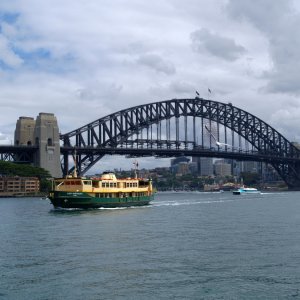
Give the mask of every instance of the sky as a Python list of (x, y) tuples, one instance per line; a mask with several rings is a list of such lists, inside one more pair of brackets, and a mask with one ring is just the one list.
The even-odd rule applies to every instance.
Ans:
[[(16, 120), (21, 116), (35, 117), (41, 112), (55, 113), (61, 133), (65, 133), (114, 112), (136, 105), (176, 98), (194, 98), (196, 89), (201, 97), (223, 102), (230, 102), (262, 119), (292, 141), (300, 141), (300, 2), (291, 0), (154, 0), (150, 1), (130, 0), (51, 0), (47, 1), (33, 0), (0, 0), (0, 144), (12, 144)], [(103, 168), (113, 165), (118, 160), (125, 168), (132, 163), (125, 159), (109, 157), (103, 160)], [(139, 165), (146, 167), (154, 164), (169, 165), (169, 160), (148, 159)]]

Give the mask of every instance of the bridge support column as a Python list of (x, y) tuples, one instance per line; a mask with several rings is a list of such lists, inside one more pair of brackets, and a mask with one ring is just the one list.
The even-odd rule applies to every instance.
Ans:
[(69, 168), (68, 155), (66, 152), (63, 156), (63, 176), (67, 176), (68, 174)]
[(34, 144), (34, 135), (35, 123), (36, 123), (34, 119), (30, 117), (20, 117), (17, 121), (16, 126), (14, 140), (14, 144), (17, 146), (29, 146)]
[(61, 177), (60, 154), (60, 148), (59, 131), (56, 117), (51, 113), (41, 113), (37, 116), (36, 123), (34, 133), (35, 143), (39, 148), (37, 152), (34, 160), (34, 164), (47, 170), (54, 177)]

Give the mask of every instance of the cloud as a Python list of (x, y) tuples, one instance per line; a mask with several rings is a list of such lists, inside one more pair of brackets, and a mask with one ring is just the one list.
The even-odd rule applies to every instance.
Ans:
[(0, 139), (1, 141), (6, 140), (7, 140), (7, 136), (3, 134), (0, 132)]
[(8, 136), (0, 132), (0, 145), (6, 145), (11, 144), (11, 142), (8, 137)]
[(23, 62), (23, 60), (14, 52), (12, 47), (10, 44), (9, 40), (2, 34), (0, 34), (0, 61), (4, 66), (9, 67), (15, 68), (20, 66)]
[(162, 58), (158, 55), (154, 54), (144, 54), (139, 57), (137, 61), (138, 63), (146, 66), (156, 71), (156, 72), (160, 72), (165, 74), (168, 75), (172, 75), (176, 73), (176, 70), (174, 65), (169, 61)]
[(212, 55), (229, 61), (233, 61), (237, 59), (246, 52), (245, 48), (243, 46), (237, 45), (235, 41), (231, 38), (223, 37), (217, 34), (211, 33), (208, 29), (202, 28), (202, 29), (195, 31), (191, 33), (192, 46), (195, 51), (200, 52), (206, 51)]
[[(60, 0), (43, 1), (31, 0), (0, 1), (1, 48), (0, 53), (0, 102), (1, 108), (0, 131), (12, 141), (16, 121), (20, 115), (35, 117), (41, 112), (52, 112), (57, 116), (61, 133), (65, 133), (114, 112), (137, 105), (174, 98), (195, 98), (195, 89), (206, 98), (208, 86), (212, 91), (211, 98), (223, 102), (229, 102), (256, 115), (291, 137), (297, 136), (296, 120), (300, 118), (300, 111), (290, 104), (300, 102), (296, 96), (299, 91), (298, 78), (300, 58), (299, 31), (299, 8), (291, 6), (300, 6), (297, 1), (282, 1), (250, 0), (220, 0), (216, 1), (200, 0), (131, 1), (117, 0), (88, 0), (64, 0), (62, 5)], [(283, 109), (294, 114), (284, 114), (285, 120), (279, 117)], [(160, 160), (154, 160), (153, 164), (160, 164)]]
[(250, 22), (263, 31), (268, 32), (272, 34), (278, 31), (282, 25), (283, 17), (285, 15), (292, 12), (292, 7), (291, 9), (292, 1), (290, 0), (277, 0), (275, 5), (274, 0), (245, 0), (241, 1), (237, 0), (229, 0), (228, 4), (226, 8), (230, 15), (230, 16), (239, 20), (246, 20)]
[(95, 81), (97, 82), (92, 82), (87, 86), (78, 90), (78, 97), (84, 101), (98, 101), (109, 100), (116, 98), (120, 93), (122, 89), (122, 86), (118, 85), (115, 83), (107, 83), (99, 82)]
[(278, 130), (285, 136), (289, 136), (291, 132), (292, 133), (291, 137), (290, 137), (292, 141), (299, 141), (300, 139), (300, 134), (297, 130), (295, 133), (294, 129), (299, 127), (300, 106), (298, 104), (298, 107), (283, 107), (272, 113), (270, 117), (270, 122), (276, 124), (280, 119), (281, 121), (279, 127), (275, 128)]
[(263, 34), (267, 38), (269, 45), (269, 53), (272, 60), (272, 65), (270, 69), (265, 71), (263, 75), (268, 82), (264, 87), (264, 92), (300, 94), (300, 85), (297, 79), (300, 69), (300, 14), (295, 9), (291, 0), (278, 0), (275, 5), (273, 0), (246, 0), (242, 1), (236, 0), (230, 0), (227, 7), (230, 16), (241, 22), (249, 22)]
[(194, 93), (196, 88), (195, 87), (194, 85), (188, 82), (181, 80), (177, 81), (172, 81), (169, 86), (169, 89), (173, 91), (174, 91), (174, 93), (179, 95), (183, 94), (190, 95)]

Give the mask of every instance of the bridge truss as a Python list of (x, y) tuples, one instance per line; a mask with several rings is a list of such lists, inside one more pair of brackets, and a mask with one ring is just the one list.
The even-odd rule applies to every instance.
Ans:
[(68, 156), (76, 151), (76, 163), (80, 174), (84, 174), (106, 154), (123, 154), (135, 156), (152, 156), (167, 157), (184, 155), (195, 156), (219, 157), (266, 162), (272, 165), (290, 188), (300, 187), (300, 151), (275, 129), (260, 119), (249, 113), (232, 105), (196, 97), (195, 99), (175, 99), (141, 105), (119, 111), (110, 115), (106, 116), (61, 136), (63, 143), (61, 150), (63, 157), (62, 167), (65, 175), (73, 170), (69, 167)]
[(39, 148), (35, 146), (14, 146), (10, 145), (12, 146), (1, 146), (0, 149), (0, 160), (21, 163), (30, 163), (33, 161), (33, 157), (36, 152)]

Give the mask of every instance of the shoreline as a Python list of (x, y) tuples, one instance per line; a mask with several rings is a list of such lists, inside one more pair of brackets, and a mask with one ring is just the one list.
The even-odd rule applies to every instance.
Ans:
[(45, 193), (37, 193), (33, 194), (27, 193), (28, 194), (24, 193), (0, 193), (0, 198), (20, 198), (37, 197), (35, 198), (42, 197), (46, 197), (47, 194)]

